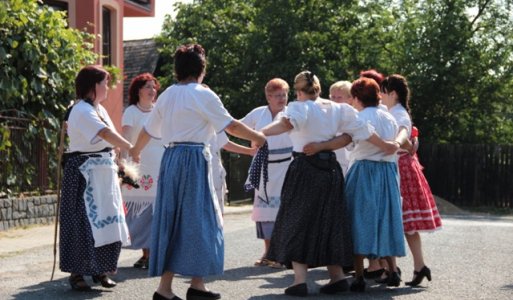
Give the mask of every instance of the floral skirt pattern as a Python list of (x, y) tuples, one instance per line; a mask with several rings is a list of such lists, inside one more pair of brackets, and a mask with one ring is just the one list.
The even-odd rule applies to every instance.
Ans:
[(408, 154), (402, 154), (399, 158), (400, 185), (402, 198), (403, 224), (405, 233), (410, 234), (417, 232), (431, 232), (441, 228), (442, 222), (435, 201), (428, 183), (422, 171), (423, 167), (420, 164), (416, 155), (412, 156)]

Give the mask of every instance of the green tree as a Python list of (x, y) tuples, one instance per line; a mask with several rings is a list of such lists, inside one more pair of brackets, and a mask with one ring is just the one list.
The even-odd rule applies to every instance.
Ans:
[[(7, 154), (0, 177), (2, 186), (15, 191), (30, 184), (30, 179), (34, 172), (34, 166), (26, 164), (30, 159), (30, 151), (37, 139), (42, 139), (45, 152), (54, 153), (57, 142), (57, 132), (66, 107), (74, 94), (74, 79), (81, 66), (95, 62), (96, 56), (92, 51), (92, 36), (68, 27), (63, 13), (54, 11), (46, 6), (38, 4), (36, 0), (6, 0), (0, 7), (0, 99), (2, 99), (0, 115), (27, 119), (22, 145), (13, 143), (6, 136), (10, 135), (13, 119), (2, 119), (1, 127), (0, 150)], [(50, 155), (50, 164), (55, 167), (54, 155)], [(15, 165), (22, 165), (22, 169), (15, 170)], [(22, 146), (29, 149), (21, 151)]]
[(160, 46), (168, 63), (164, 72), (169, 84), (172, 70), (172, 53), (179, 44), (195, 41), (206, 47), (209, 64), (206, 82), (218, 93), (230, 112), (239, 118), (256, 106), (264, 104), (263, 88), (267, 80), (278, 76), (292, 83), (294, 74), (307, 68), (318, 75), (323, 85), (323, 96), (327, 98), (327, 87), (336, 80), (354, 80), (361, 70), (374, 68), (386, 74), (399, 73), (407, 77), (413, 94), (412, 105), (413, 121), (420, 128), (423, 141), (442, 142), (488, 142), (507, 143), (513, 139), (512, 103), (513, 99), (513, 23), (509, 7), (511, 1), (491, 0), (449, 0), (398, 1), (390, 0), (364, 1), (279, 0), (275, 1), (203, 0), (177, 6), (178, 13), (175, 20), (168, 19), (158, 40)]
[(510, 143), (513, 139), (513, 126), (511, 115), (513, 96), (512, 84), (513, 80), (513, 23), (508, 8), (508, 4), (502, 1), (466, 1), (462, 0), (444, 1), (410, 1), (405, 1), (398, 7), (396, 13), (399, 26), (393, 41), (387, 46), (391, 51), (392, 59), (396, 63), (394, 72), (404, 74), (409, 80), (413, 94), (412, 101), (413, 119), (421, 131), (422, 138), (427, 141), (438, 142), (487, 143)]

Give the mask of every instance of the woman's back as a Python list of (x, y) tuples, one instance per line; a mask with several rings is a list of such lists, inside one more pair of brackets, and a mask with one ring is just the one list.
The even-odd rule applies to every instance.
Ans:
[(160, 95), (158, 100), (145, 127), (146, 130), (151, 136), (162, 139), (162, 143), (165, 144), (172, 142), (191, 142), (204, 143), (211, 140), (215, 133), (224, 129), (233, 119), (222, 104), (218, 96), (209, 89), (197, 83), (190, 83), (188, 84), (177, 84), (173, 85), (167, 89)]

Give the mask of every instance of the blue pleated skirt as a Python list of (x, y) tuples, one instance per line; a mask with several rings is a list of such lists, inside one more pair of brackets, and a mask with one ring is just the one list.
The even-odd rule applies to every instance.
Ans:
[(160, 168), (157, 194), (154, 206), (154, 214), (152, 223), (149, 271), (150, 276), (160, 276), (166, 271), (187, 276), (199, 277), (222, 274), (224, 265), (224, 238), (222, 228), (218, 226), (208, 180), (208, 162), (203, 153), (204, 146), (200, 144), (181, 144), (165, 149)]
[(397, 163), (362, 160), (354, 163), (349, 170), (346, 180), (345, 193), (352, 225), (352, 233), (354, 249), (354, 253), (372, 258), (390, 256), (405, 256), (404, 234), (402, 221), (401, 200)]

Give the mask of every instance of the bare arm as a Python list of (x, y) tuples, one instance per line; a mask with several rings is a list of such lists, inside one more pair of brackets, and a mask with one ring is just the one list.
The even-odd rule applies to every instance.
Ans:
[(266, 126), (261, 130), (264, 135), (267, 136), (272, 136), (281, 134), (291, 130), (293, 127), (288, 118), (283, 117), (279, 120), (275, 121), (270, 124)]
[(129, 150), (132, 146), (132, 144), (115, 131), (111, 130), (109, 127), (104, 128), (98, 132), (98, 136), (100, 137), (114, 146), (117, 147), (121, 148), (123, 150)]
[(335, 137), (330, 140), (324, 142), (310, 143), (304, 146), (303, 151), (306, 155), (313, 155), (321, 151), (330, 150), (330, 151), (338, 149), (344, 147), (350, 143), (351, 143), (352, 139), (350, 135), (344, 133), (344, 134)]
[(252, 141), (256, 147), (260, 147), (264, 144), (266, 140), (263, 134), (252, 129), (243, 123), (237, 120), (233, 120), (225, 129), (225, 131), (234, 136)]
[(235, 143), (231, 141), (228, 142), (228, 143), (223, 146), (223, 149), (230, 152), (246, 155), (253, 156), (256, 154), (257, 149), (256, 147), (254, 148), (246, 147)]
[(138, 138), (134, 147), (129, 150), (129, 153), (135, 162), (140, 162), (140, 153), (142, 150), (147, 144), (150, 141), (151, 137), (146, 131), (145, 129), (142, 129), (139, 134)]
[(393, 154), (398, 150), (400, 146), (398, 141), (385, 141), (379, 137), (379, 136), (374, 133), (367, 139), (367, 141), (381, 149), (385, 154), (389, 155)]
[[(132, 128), (131, 126), (123, 126), (122, 129), (122, 134), (121, 132), (122, 137), (126, 139), (126, 140), (130, 140), (129, 137), (131, 136)], [(122, 150), (121, 153), (121, 158), (127, 158), (128, 156), (128, 151), (126, 150)]]
[(400, 126), (399, 131), (395, 139), (395, 140), (400, 146), (400, 148), (405, 150), (411, 153), (414, 150), (412, 149), (413, 145), (410, 141), (407, 129), (405, 127), (401, 127)]

